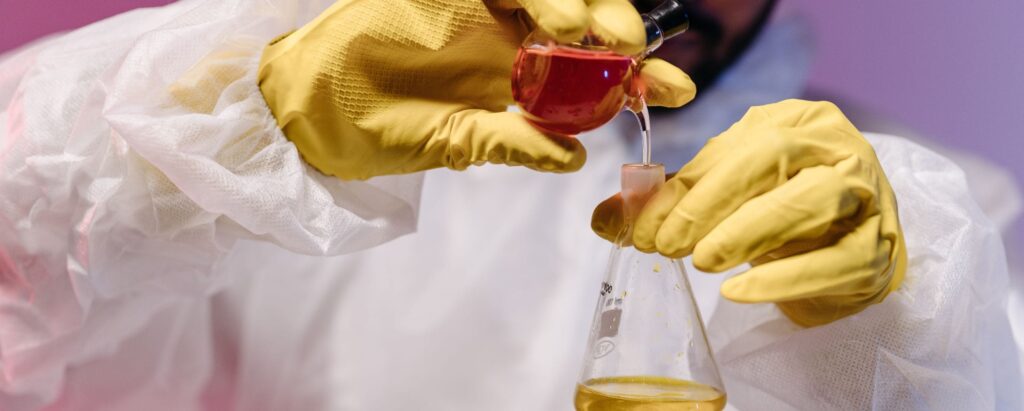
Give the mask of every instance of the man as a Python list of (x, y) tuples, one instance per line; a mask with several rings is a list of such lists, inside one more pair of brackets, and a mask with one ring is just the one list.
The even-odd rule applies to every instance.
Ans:
[[(502, 80), (497, 74), (481, 87), (457, 87), (470, 70), (450, 73), (456, 87), (441, 94), (415, 76), (395, 83), (364, 81), (353, 74), (415, 71), (436, 61), (391, 48), (451, 50), (449, 36), (402, 37), (417, 26), (441, 30), (483, 19), (479, 13), (429, 14), (418, 1), (379, 7), (373, 2), (304, 5), (186, 2), (160, 10), (140, 11), (15, 56), (3, 67), (29, 68), (22, 84), (4, 83), (6, 115), (4, 194), (4, 236), (5, 302), (12, 308), (5, 317), (3, 399), (10, 409), (567, 409), (609, 245), (589, 232), (589, 210), (616, 188), (618, 164), (632, 160), (627, 142), (614, 135), (583, 135), (588, 164), (575, 174), (541, 175), (514, 168), (481, 168), (468, 173), (430, 172), (419, 200), (418, 177), (389, 175), (441, 166), (460, 168), (483, 161), (525, 164), (540, 169), (569, 170), (581, 166), (579, 141), (538, 134), (507, 114), (470, 111), (466, 104), (493, 110)], [(973, 206), (953, 166), (936, 156), (899, 140), (878, 137), (874, 142), (899, 197), (909, 259), (902, 282), (880, 274), (887, 297), (805, 328), (793, 322), (805, 317), (768, 304), (746, 306), (717, 300), (705, 312), (732, 404), (742, 409), (797, 408), (829, 409), (1015, 405), (1005, 394), (1014, 374), (993, 375), (1007, 351), (998, 286), (1005, 278), (998, 238)], [(99, 84), (46, 106), (38, 91), (63, 86), (82, 73), (73, 63), (107, 58)], [(670, 90), (683, 83), (664, 65), (647, 75)], [(70, 112), (102, 104), (109, 128)], [(258, 55), (266, 31), (282, 32), (304, 26)], [(344, 53), (348, 66), (326, 71), (322, 53)], [(498, 67), (493, 56), (466, 57), (467, 67)], [(597, 30), (627, 39), (629, 28), (612, 21)], [(76, 138), (46, 146), (47, 137), (109, 135), (109, 140)], [(715, 284), (697, 290), (706, 307), (718, 292)], [(496, 50), (503, 41), (491, 30), (478, 35)], [(397, 90), (409, 91), (421, 99), (381, 99)], [(795, 104), (812, 108), (841, 123), (831, 107)], [(82, 46), (81, 39), (116, 50), (104, 53)], [(874, 256), (887, 256), (878, 273), (892, 272), (885, 247)], [(378, 245), (410, 229), (418, 217), (417, 233)], [(436, 148), (437, 136), (464, 143)], [(340, 181), (301, 165), (295, 146), (305, 161)], [(338, 257), (304, 257), (282, 249), (308, 254), (348, 254)], [(661, 95), (676, 104), (678, 91)], [(346, 144), (321, 141), (327, 134)], [(458, 97), (438, 105), (439, 95)], [(508, 10), (497, 1), (488, 10)], [(869, 166), (874, 154), (860, 153)]]

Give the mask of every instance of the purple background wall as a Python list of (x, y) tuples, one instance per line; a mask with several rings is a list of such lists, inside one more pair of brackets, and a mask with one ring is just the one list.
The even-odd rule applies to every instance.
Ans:
[(797, 10), (809, 19), (818, 37), (817, 57), (812, 72), (812, 85), (838, 94), (877, 109), (947, 145), (980, 153), (1013, 170), (1019, 182), (1024, 182), (1024, 95), (1024, 29), (1020, 24), (1024, 11), (1024, 0), (992, 0), (972, 2), (946, 0), (932, 1), (917, 0), (901, 1), (878, 0), (836, 1), (806, 0), (783, 0), (785, 7)]
[(8, 50), (36, 38), (49, 33), (76, 28), (97, 20), (134, 8), (164, 5), (173, 2), (170, 0), (0, 0), (0, 52)]
[[(1024, 117), (1024, 30), (1017, 25), (1024, 14), (1024, 0), (993, 0), (970, 2), (947, 0), (914, 0), (900, 1), (878, 0), (836, 1), (806, 0), (782, 0), (783, 6), (806, 15), (818, 35), (818, 55), (812, 74), (812, 85), (881, 111), (945, 144), (979, 153), (1013, 170), (1019, 181), (1024, 179)], [(0, 0), (0, 53), (49, 32), (74, 28), (130, 8), (167, 4), (170, 0)]]

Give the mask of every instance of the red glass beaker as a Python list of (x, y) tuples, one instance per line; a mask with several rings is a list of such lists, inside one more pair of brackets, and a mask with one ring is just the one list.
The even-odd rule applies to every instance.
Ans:
[(550, 41), (538, 40), (532, 35), (519, 51), (512, 74), (512, 85), (513, 97), (527, 119), (537, 127), (554, 132), (571, 135), (595, 129), (611, 120), (629, 103), (642, 97), (644, 87), (637, 74), (637, 62), (632, 57), (620, 55), (602, 46), (585, 46), (580, 44), (564, 45)]
[(666, 0), (642, 17), (646, 32), (647, 48), (638, 56), (627, 56), (616, 53), (603, 46), (599, 38), (589, 35), (577, 43), (562, 44), (548, 38), (541, 32), (536, 32), (527, 37), (520, 49), (512, 71), (512, 90), (514, 99), (526, 118), (537, 127), (557, 133), (572, 135), (594, 129), (608, 122), (626, 107), (636, 111), (640, 110), (645, 87), (638, 74), (639, 62), (668, 39), (686, 31), (689, 26), (689, 12), (693, 9), (692, 0)]

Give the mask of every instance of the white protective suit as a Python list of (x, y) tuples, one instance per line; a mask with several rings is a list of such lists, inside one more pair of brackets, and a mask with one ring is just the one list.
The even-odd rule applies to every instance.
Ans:
[[(618, 166), (637, 157), (617, 124), (583, 137), (590, 159), (579, 174), (553, 175), (491, 165), (461, 173), (443, 170), (350, 183), (324, 177), (306, 165), (277, 128), (255, 85), (255, 69), (263, 43), (315, 17), (330, 1), (246, 0), (191, 0), (156, 9), (138, 10), (27, 47), (0, 60), (0, 410), (568, 410), (609, 246), (588, 230), (591, 208), (618, 189)], [(1019, 357), (1006, 316), (1008, 276), (1000, 233), (973, 200), (958, 166), (926, 149), (899, 138), (869, 134), (899, 199), (910, 259), (906, 282), (883, 303), (824, 327), (803, 329), (789, 322), (773, 305), (741, 305), (718, 299), (719, 275), (690, 274), (733, 408), (740, 409), (1020, 409)], [(656, 148), (676, 168), (706, 138), (740, 117), (746, 107), (799, 94), (807, 58), (799, 29), (784, 23), (774, 25), (715, 91), (681, 116), (655, 121)], [(212, 54), (237, 56), (223, 68), (232, 82), (209, 84), (212, 112), (197, 114), (175, 104), (165, 91), (195, 63)]]

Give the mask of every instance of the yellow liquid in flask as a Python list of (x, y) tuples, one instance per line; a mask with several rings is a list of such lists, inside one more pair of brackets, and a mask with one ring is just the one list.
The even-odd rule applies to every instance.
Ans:
[(631, 376), (629, 377), (614, 377), (593, 379), (577, 386), (575, 401), (576, 410), (581, 411), (722, 411), (726, 403), (726, 395), (713, 387), (693, 382), (662, 377), (642, 376)]

